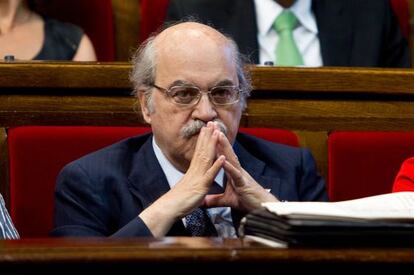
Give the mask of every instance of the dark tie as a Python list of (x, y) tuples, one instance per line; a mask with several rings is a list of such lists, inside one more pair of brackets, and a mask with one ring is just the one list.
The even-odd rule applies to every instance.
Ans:
[(185, 217), (187, 226), (187, 229), (191, 236), (217, 236), (217, 232), (207, 213), (205, 208), (200, 207), (196, 209), (191, 213)]
[[(191, 213), (185, 217), (188, 231), (192, 236), (217, 236), (217, 232), (214, 226), (207, 213), (207, 209), (199, 207)], [(224, 189), (215, 182), (214, 182), (209, 191), (209, 194), (214, 194), (223, 193)]]

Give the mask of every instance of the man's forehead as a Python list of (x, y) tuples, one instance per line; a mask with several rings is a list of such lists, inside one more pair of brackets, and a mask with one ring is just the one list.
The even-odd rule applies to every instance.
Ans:
[(234, 61), (234, 50), (226, 37), (211, 27), (197, 23), (182, 23), (166, 30), (160, 34), (156, 51), (156, 79), (171, 83), (177, 80), (184, 80), (195, 85), (205, 87), (213, 85), (225, 79), (230, 79), (237, 85), (236, 63)]
[(224, 44), (228, 43), (227, 38), (222, 34), (213, 28), (206, 25), (194, 22), (187, 22), (185, 23), (181, 23), (170, 27), (166, 29), (158, 35), (155, 41), (157, 46), (174, 45), (183, 45), (183, 43), (198, 42), (202, 41), (206, 42), (208, 41), (213, 42), (219, 44)]

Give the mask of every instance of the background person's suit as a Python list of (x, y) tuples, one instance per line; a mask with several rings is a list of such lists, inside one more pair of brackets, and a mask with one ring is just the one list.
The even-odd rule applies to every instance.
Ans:
[[(411, 67), (410, 52), (407, 41), (403, 37), (398, 23), (388, 0), (313, 0), (312, 7), (318, 28), (323, 66), (350, 66), (373, 67)], [(209, 23), (230, 36), (236, 41), (242, 53), (250, 57), (252, 63), (259, 64), (259, 55), (257, 35), (257, 24), (254, 0), (170, 0), (166, 21), (176, 21), (192, 16), (204, 23)]]

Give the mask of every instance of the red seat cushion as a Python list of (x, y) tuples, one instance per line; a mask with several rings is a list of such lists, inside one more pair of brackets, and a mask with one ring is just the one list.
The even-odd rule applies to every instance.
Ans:
[(330, 201), (338, 201), (351, 199), (380, 194), (389, 193), (392, 189), (392, 185), (403, 160), (414, 155), (414, 132), (338, 132), (330, 133), (328, 140), (328, 190)]
[(267, 140), (273, 142), (280, 143), (292, 146), (298, 147), (299, 145), (299, 141), (297, 135), (293, 132), (289, 130), (273, 128), (240, 128), (239, 131), (243, 133), (250, 134)]
[[(54, 190), (56, 177), (64, 165), (86, 154), (127, 137), (151, 131), (149, 127), (126, 127), (70, 126), (27, 126), (8, 129), (8, 136), (10, 187), (10, 211), (12, 219), (22, 238), (44, 237), (48, 235), (53, 225)], [(297, 136), (288, 130), (255, 128), (245, 128), (241, 130), (270, 140), (297, 146), (298, 142)]]

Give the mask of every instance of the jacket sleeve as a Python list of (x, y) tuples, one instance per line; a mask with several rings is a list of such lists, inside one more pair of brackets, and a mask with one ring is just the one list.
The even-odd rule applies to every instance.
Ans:
[(318, 172), (315, 161), (310, 151), (302, 148), (301, 151), (301, 176), (299, 186), (299, 196), (302, 201), (328, 201), (328, 195), (327, 195), (325, 182), (322, 176)]
[(148, 236), (153, 236), (143, 221), (137, 215), (128, 223), (115, 232), (112, 231), (115, 226), (111, 225), (111, 206), (108, 201), (106, 192), (111, 192), (106, 190), (104, 186), (94, 184), (92, 179), (83, 168), (74, 162), (64, 168), (58, 177), (55, 193), (55, 207), (54, 228), (50, 234), (52, 236), (102, 237), (106, 236), (119, 237)]

